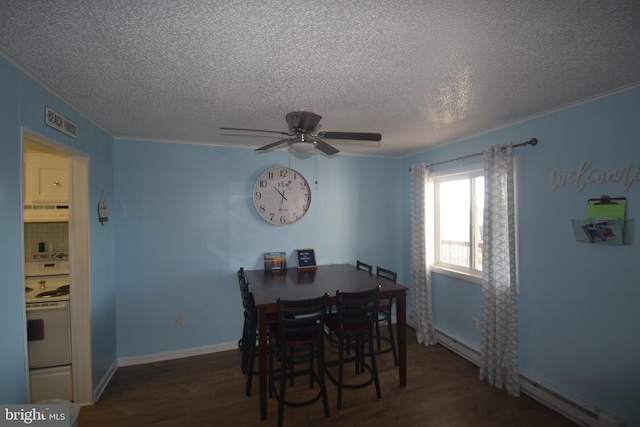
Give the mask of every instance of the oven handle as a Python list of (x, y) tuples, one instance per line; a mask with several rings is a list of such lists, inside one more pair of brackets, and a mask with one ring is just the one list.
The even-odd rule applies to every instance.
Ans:
[(37, 303), (27, 304), (26, 311), (34, 311), (55, 310), (66, 309), (68, 304), (65, 302), (53, 302), (51, 303)]

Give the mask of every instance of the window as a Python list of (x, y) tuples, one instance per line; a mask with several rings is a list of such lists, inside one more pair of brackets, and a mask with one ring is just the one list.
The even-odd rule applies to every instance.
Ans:
[(456, 275), (463, 275), (466, 280), (480, 280), (482, 273), (482, 240), (484, 197), (484, 183), (483, 168), (475, 169), (437, 175), (432, 178), (434, 194), (434, 264), (435, 270)]

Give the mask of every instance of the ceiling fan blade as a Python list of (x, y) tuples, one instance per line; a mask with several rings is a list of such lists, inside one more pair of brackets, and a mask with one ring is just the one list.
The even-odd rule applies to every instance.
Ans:
[(305, 111), (298, 111), (296, 112), (291, 112), (286, 115), (286, 121), (290, 129), (300, 129), (309, 132), (313, 132), (316, 128), (322, 116), (316, 114), (311, 112)]
[(264, 151), (282, 144), (287, 143), (291, 140), (289, 139), (284, 139), (277, 141), (258, 148), (253, 151)]
[(356, 140), (379, 141), (381, 140), (381, 133), (370, 133), (348, 132), (321, 132), (317, 136), (329, 139), (337, 139)]
[(315, 144), (317, 148), (325, 154), (327, 155), (331, 155), (335, 154), (339, 152), (339, 150), (335, 148), (321, 139), (316, 138), (315, 140)]
[(221, 127), (218, 129), (225, 130), (232, 130), (245, 131), (262, 132), (273, 133), (291, 136), (289, 133), (280, 131), (263, 130), (257, 129), (238, 128), (232, 127)]

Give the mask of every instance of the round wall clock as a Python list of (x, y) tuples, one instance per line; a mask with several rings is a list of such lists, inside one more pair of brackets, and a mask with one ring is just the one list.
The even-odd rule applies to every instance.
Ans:
[(311, 200), (311, 192), (307, 181), (300, 173), (287, 167), (275, 167), (267, 170), (260, 175), (255, 183), (253, 193), (253, 203), (258, 214), (266, 221), (274, 225), (285, 225), (294, 223), (302, 218), (309, 208)]

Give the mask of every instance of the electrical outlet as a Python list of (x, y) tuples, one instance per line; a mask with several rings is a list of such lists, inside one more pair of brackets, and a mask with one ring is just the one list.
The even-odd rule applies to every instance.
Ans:
[(180, 327), (181, 325), (181, 317), (179, 316), (174, 316), (173, 321), (173, 326), (176, 327)]
[(472, 317), (471, 322), (473, 329), (477, 329), (478, 325), (478, 322), (476, 318)]

